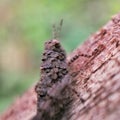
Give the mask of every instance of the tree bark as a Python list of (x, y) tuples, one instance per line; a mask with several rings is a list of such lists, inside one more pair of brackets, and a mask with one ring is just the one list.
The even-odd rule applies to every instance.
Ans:
[[(77, 95), (75, 97), (74, 101), (72, 101), (69, 105), (69, 110), (66, 110), (62, 119), (60, 120), (115, 120), (119, 120), (120, 118), (120, 63), (120, 14), (119, 14), (115, 16), (107, 23), (107, 24), (96, 33), (86, 40), (84, 44), (79, 47), (69, 56), (68, 57), (68, 62), (70, 62), (70, 71), (73, 76), (73, 82), (72, 86)], [(32, 87), (31, 89), (15, 102), (9, 110), (8, 110), (2, 115), (1, 116), (0, 120), (28, 120), (34, 116), (36, 112), (36, 95)], [(88, 57), (82, 56), (79, 54), (85, 54), (90, 57)], [(75, 58), (73, 59), (70, 61), (71, 58)]]

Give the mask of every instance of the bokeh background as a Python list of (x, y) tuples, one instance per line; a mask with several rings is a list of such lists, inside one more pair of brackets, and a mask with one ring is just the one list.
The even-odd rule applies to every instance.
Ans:
[(69, 53), (73, 50), (93, 33), (106, 23), (112, 16), (120, 11), (120, 0), (61, 0), (0, 0), (0, 113), (4, 111), (12, 102), (16, 97), (22, 95), (23, 91), (24, 92), (38, 80), (40, 75), (39, 70), (40, 60), (44, 45), (44, 42), (52, 38), (52, 26), (54, 23), (59, 24), (60, 19), (62, 18), (64, 19), (64, 23), (62, 28), (61, 35), (60, 39), (62, 44), (68, 53)]

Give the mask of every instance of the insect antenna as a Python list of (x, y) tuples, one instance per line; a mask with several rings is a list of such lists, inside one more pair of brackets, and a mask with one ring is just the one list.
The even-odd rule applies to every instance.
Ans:
[(63, 18), (62, 20), (61, 18), (59, 26), (57, 28), (55, 24), (53, 24), (52, 28), (53, 28), (52, 32), (53, 30), (53, 39), (59, 39), (62, 26), (63, 22)]

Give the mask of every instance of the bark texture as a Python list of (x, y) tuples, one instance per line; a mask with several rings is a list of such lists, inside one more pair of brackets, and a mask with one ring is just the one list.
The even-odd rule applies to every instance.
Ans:
[[(71, 74), (73, 75), (73, 79), (72, 86), (74, 90), (77, 93), (74, 96), (75, 99), (69, 103), (69, 109), (66, 109), (66, 110), (62, 119), (60, 120), (115, 120), (119, 120), (120, 118), (120, 14), (114, 16), (107, 24), (96, 33), (91, 36), (86, 42), (77, 49), (67, 58), (69, 62), (71, 58), (75, 58), (70, 61)], [(28, 120), (35, 115), (36, 105), (36, 96), (32, 88), (28, 93), (25, 93), (25, 95), (15, 102), (12, 107), (1, 116), (0, 120)], [(88, 54), (86, 55), (90, 57), (81, 56), (81, 54)], [(26, 103), (26, 107), (20, 108)]]

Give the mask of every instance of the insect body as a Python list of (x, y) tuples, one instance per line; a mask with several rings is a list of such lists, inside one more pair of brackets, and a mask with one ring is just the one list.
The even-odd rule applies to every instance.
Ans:
[(50, 40), (45, 43), (45, 48), (42, 59), (41, 68), (40, 66), (41, 74), (41, 78), (39, 82), (37, 84), (35, 90), (37, 94), (37, 116), (39, 119), (48, 120), (48, 119), (52, 120), (56, 119), (56, 115), (63, 107), (64, 103), (59, 101), (64, 98), (60, 95), (65, 86), (69, 83), (70, 78), (68, 74), (68, 67), (66, 61), (66, 56), (65, 52), (61, 46), (59, 41), (54, 39), (52, 40)]

